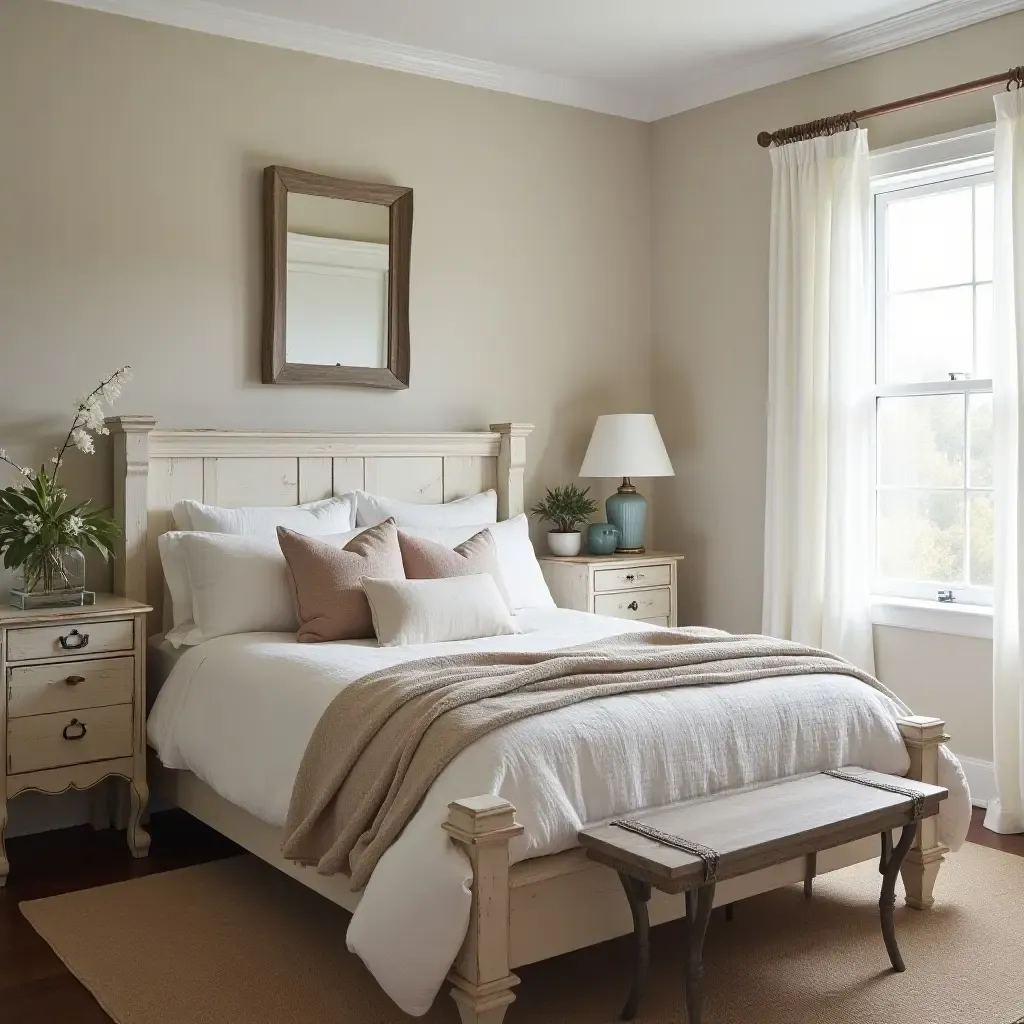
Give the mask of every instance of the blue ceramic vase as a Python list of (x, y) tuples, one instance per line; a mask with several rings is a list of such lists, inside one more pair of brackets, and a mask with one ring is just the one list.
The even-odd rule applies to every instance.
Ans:
[(588, 533), (588, 550), (591, 555), (610, 555), (614, 553), (619, 543), (620, 532), (617, 526), (610, 523), (594, 523), (589, 526)]
[(629, 491), (623, 488), (606, 499), (606, 512), (609, 522), (618, 527), (620, 534), (617, 548), (618, 552), (642, 553), (644, 549), (644, 538), (647, 508), (647, 500), (630, 487)]

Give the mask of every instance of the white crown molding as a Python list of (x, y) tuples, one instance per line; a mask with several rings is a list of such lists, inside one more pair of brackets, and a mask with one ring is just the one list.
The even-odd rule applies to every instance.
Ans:
[(411, 46), (318, 25), (250, 12), (208, 0), (59, 0), (55, 2), (245, 41), (318, 55), (586, 109), (641, 120), (650, 106), (650, 97), (610, 82), (576, 79), (537, 72)]
[(673, 86), (661, 90), (647, 118), (652, 121), (740, 94), (893, 50), (1024, 9), (1024, 0), (938, 0), (924, 7), (822, 40), (784, 49), (751, 63), (730, 63), (720, 70), (714, 69), (678, 80)]
[(512, 67), (411, 46), (308, 23), (250, 12), (208, 0), (55, 0), (60, 3), (226, 37), (409, 73), (644, 121), (653, 121), (716, 101), (908, 45), (1023, 9), (1024, 0), (937, 0), (920, 9), (812, 43), (781, 49), (759, 60), (743, 64), (728, 60), (674, 81), (657, 80), (629, 86), (610, 80), (579, 79)]

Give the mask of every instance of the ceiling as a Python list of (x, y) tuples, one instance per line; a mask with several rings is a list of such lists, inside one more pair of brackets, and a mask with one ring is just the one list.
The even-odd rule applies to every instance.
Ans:
[(67, 3), (218, 34), (397, 69), (649, 121), (714, 100), (911, 43), (1024, 7), (1024, 0), (748, 0), (224, 0), (60, 0)]

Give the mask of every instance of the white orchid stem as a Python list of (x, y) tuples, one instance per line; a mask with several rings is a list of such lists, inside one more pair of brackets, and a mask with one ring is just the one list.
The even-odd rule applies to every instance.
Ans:
[(70, 445), (74, 432), (79, 425), (82, 413), (87, 406), (90, 399), (100, 393), (114, 380), (128, 369), (127, 365), (118, 369), (104, 380), (80, 403), (77, 411), (65, 440), (58, 453), (52, 476), (51, 482), (56, 485), (64, 454)]

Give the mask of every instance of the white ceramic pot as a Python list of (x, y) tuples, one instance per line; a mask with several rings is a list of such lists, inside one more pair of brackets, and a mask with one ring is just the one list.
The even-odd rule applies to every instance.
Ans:
[(547, 534), (550, 551), (557, 556), (577, 556), (581, 550), (582, 532), (563, 532), (551, 531)]

